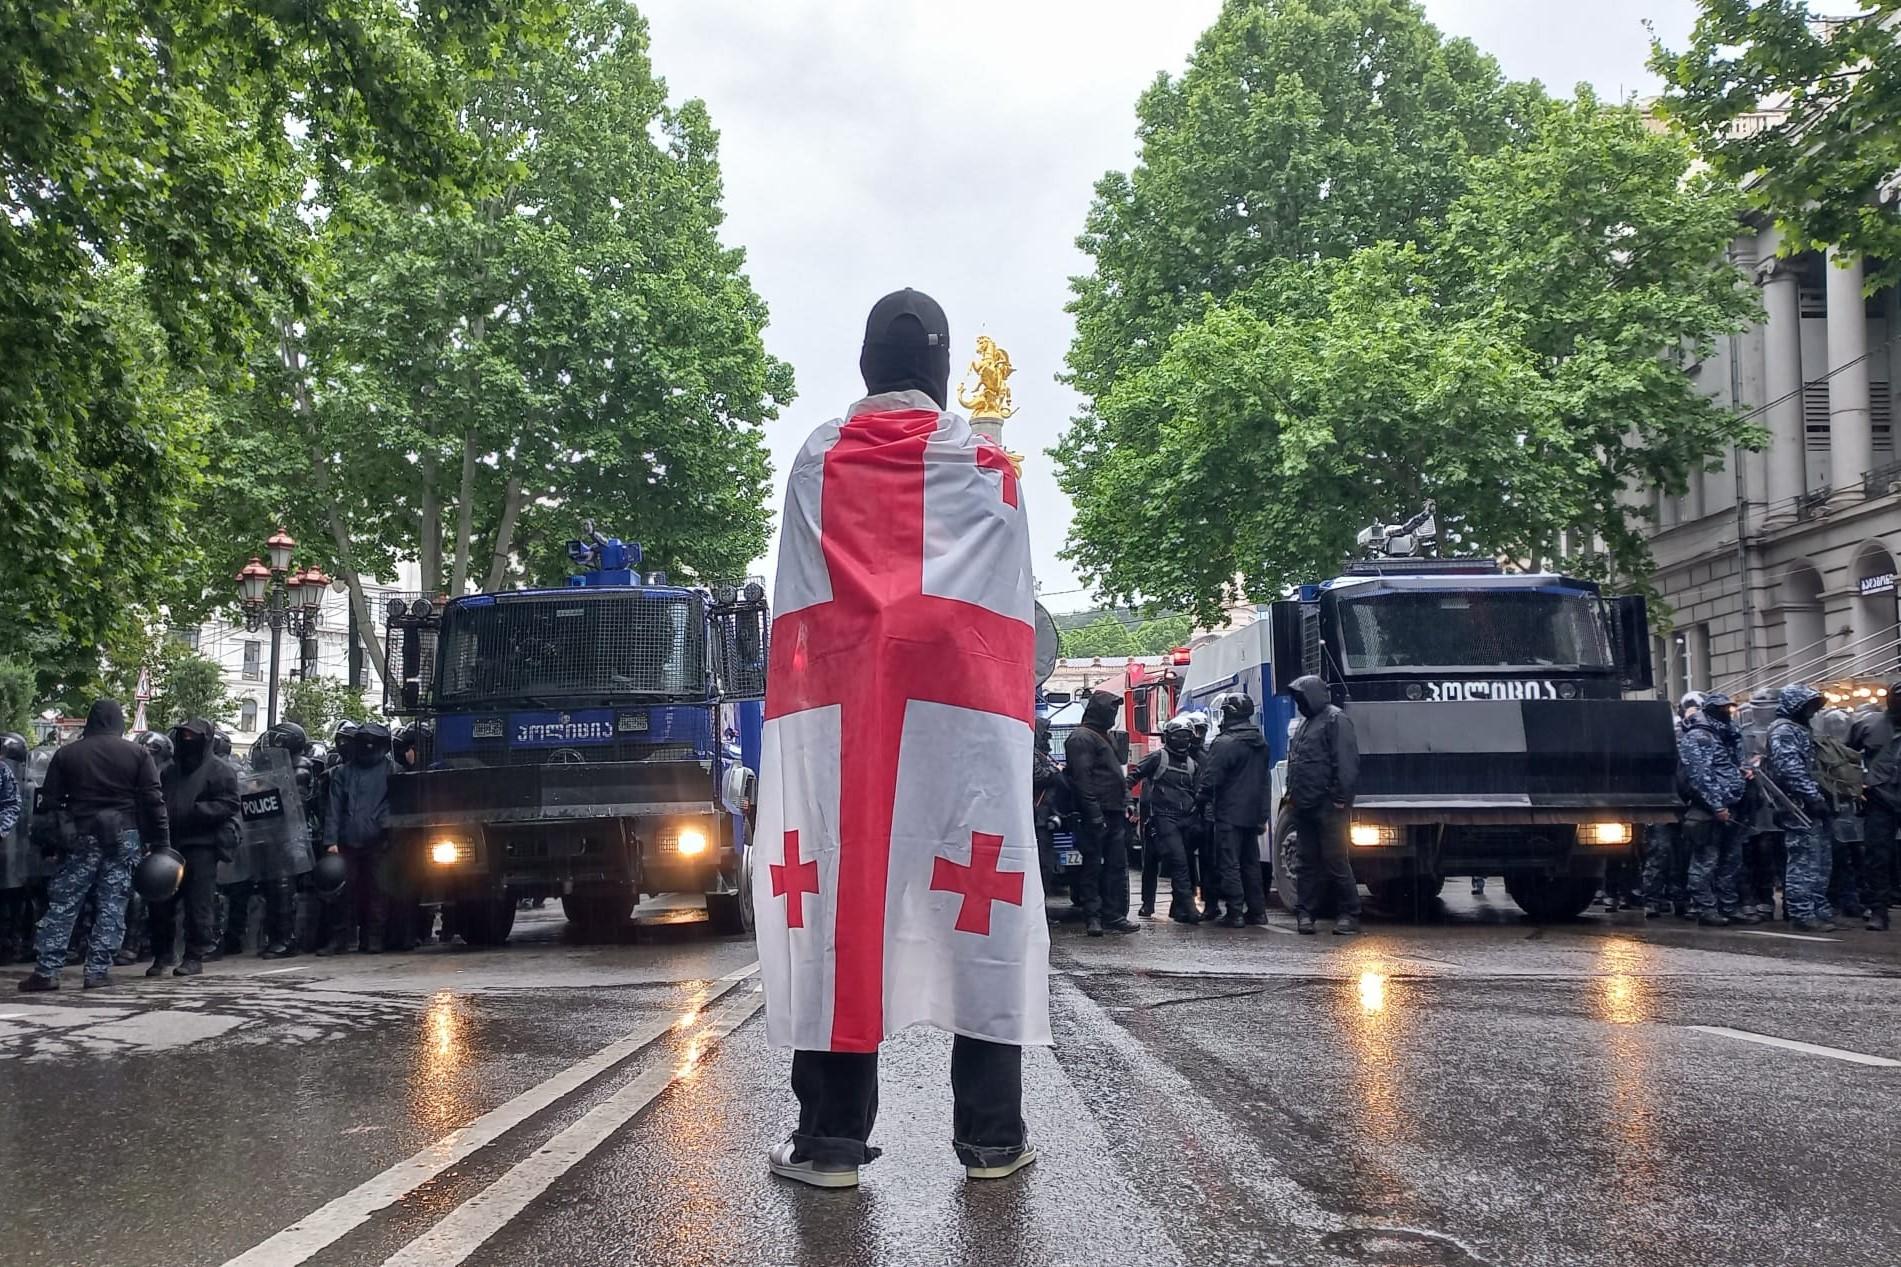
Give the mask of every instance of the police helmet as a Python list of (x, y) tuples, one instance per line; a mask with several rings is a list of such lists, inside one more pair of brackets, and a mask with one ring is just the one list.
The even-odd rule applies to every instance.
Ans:
[(151, 850), (139, 863), (133, 877), (134, 890), (147, 902), (155, 904), (170, 900), (179, 890), (184, 876), (185, 866), (183, 857), (169, 846)]
[(331, 899), (341, 894), (347, 882), (348, 866), (340, 853), (330, 852), (324, 854), (317, 859), (312, 871), (312, 883), (321, 897)]
[(292, 721), (280, 721), (269, 729), (264, 736), (266, 746), (282, 748), (290, 752), (294, 756), (301, 754), (309, 745), (307, 733), (301, 725)]
[(1684, 694), (1679, 701), (1678, 708), (1679, 713), (1686, 713), (1695, 709), (1701, 708), (1704, 702), (1704, 694), (1697, 691), (1689, 691)]
[(356, 741), (360, 751), (375, 755), (388, 754), (392, 745), (392, 736), (388, 727), (378, 722), (368, 722), (361, 725), (356, 732)]
[(223, 758), (229, 758), (232, 754), (232, 744), (229, 734), (217, 729), (213, 734), (211, 747), (214, 755)]
[(170, 760), (174, 755), (174, 744), (171, 738), (161, 732), (149, 731), (141, 735), (136, 741), (150, 752), (155, 761)]
[(1246, 721), (1252, 718), (1255, 712), (1255, 702), (1246, 693), (1238, 692), (1225, 697), (1221, 706), (1222, 718), (1224, 722), (1233, 721)]
[(320, 741), (311, 741), (302, 756), (320, 768), (331, 751), (330, 746)]
[(24, 763), (28, 756), (28, 746), (24, 737), (16, 732), (0, 732), (0, 759)]
[(1195, 728), (1188, 714), (1182, 714), (1174, 717), (1165, 722), (1162, 729), (1165, 736), (1172, 733), (1187, 733), (1192, 735)]

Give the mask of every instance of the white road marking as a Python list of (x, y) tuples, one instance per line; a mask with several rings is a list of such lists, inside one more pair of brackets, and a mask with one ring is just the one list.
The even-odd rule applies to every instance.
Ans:
[(250, 977), (261, 977), (304, 970), (308, 965), (301, 964), (244, 974)]
[[(227, 1261), (223, 1267), (296, 1267), (368, 1221), (375, 1214), (573, 1092), (674, 1029), (680, 1019), (664, 1017), (653, 1020), (467, 1124), (332, 1201), (249, 1250)], [(736, 980), (716, 985), (694, 1000), (695, 1013), (735, 987)]]
[(1725, 1027), (1693, 1025), (1685, 1028), (1698, 1032), (1841, 1060), (1852, 1063), (1885, 1068), (1901, 1068), (1901, 1060), (1840, 1049)]
[(649, 1068), (593, 1108), (482, 1191), (474, 1195), (422, 1235), (385, 1261), (382, 1267), (456, 1267), (513, 1220), (538, 1197), (681, 1077), (690, 1073), (707, 1048), (721, 1040), (763, 1006), (763, 994), (757, 993), (732, 1005), (693, 1037), (688, 1060), (684, 1065)]
[(1740, 935), (1748, 935), (1811, 942), (1839, 942), (1843, 939), (1831, 937), (1778, 932), (1763, 930), (1740, 930)]

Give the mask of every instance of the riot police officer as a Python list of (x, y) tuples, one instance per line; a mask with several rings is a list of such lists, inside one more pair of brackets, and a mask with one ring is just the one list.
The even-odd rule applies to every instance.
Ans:
[[(124, 940), (113, 961), (118, 966), (130, 966), (145, 957), (151, 946), (151, 914), (143, 897), (134, 888), (127, 899)], [(175, 759), (175, 745), (167, 733), (148, 731), (140, 734), (135, 741), (150, 752), (161, 779), (161, 786)]]
[[(349, 760), (332, 769), (323, 835), (328, 850), (341, 852), (349, 867), (348, 894), (352, 909), (343, 913), (342, 932), (355, 925), (358, 952), (379, 953), (386, 948), (388, 881), (383, 873), (388, 865), (388, 835), (387, 830), (389, 779), (396, 769), (390, 757), (391, 736), (388, 728), (374, 722), (358, 726), (351, 739)], [(320, 954), (347, 950), (347, 936), (319, 949)]]
[(212, 752), (212, 726), (205, 719), (192, 719), (174, 728), (170, 735), (176, 758), (161, 775), (174, 848), (186, 859), (182, 893), (154, 907), (151, 913), (153, 960), (145, 975), (159, 977), (171, 963), (179, 905), (184, 909), (186, 939), (183, 959), (173, 971), (182, 978), (199, 974), (214, 937), (214, 913), (219, 858), (236, 847), (239, 790), (234, 770)]
[[(315, 774), (307, 755), (310, 746), (306, 730), (297, 722), (283, 721), (271, 727), (252, 750), (252, 769), (262, 778), (275, 775), (278, 795), (297, 804), (259, 823), (257, 832), (246, 842), (251, 854), (248, 860), (254, 883), (263, 896), (264, 912), (259, 941), (262, 958), (283, 959), (298, 954), (297, 925), (298, 875), (308, 871), (311, 859), (306, 845)], [(268, 782), (260, 790), (273, 790)]]
[(1129, 775), (1132, 785), (1140, 784), (1143, 821), (1148, 834), (1143, 872), (1143, 915), (1154, 915), (1156, 877), (1165, 870), (1171, 883), (1170, 920), (1193, 925), (1200, 922), (1188, 863), (1187, 836), (1191, 824), (1200, 818), (1197, 808), (1201, 765), (1192, 757), (1193, 729), (1187, 719), (1178, 717), (1164, 724), (1162, 748), (1144, 758)]
[(27, 897), (29, 885), (37, 873), (36, 854), (27, 838), (23, 787), (28, 752), (24, 737), (11, 731), (0, 735), (0, 963), (10, 962), (31, 934), (31, 925), (25, 921), (31, 909)]

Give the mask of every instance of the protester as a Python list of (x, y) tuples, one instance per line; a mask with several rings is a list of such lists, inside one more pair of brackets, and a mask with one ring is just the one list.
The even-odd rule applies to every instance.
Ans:
[[(754, 897), (769, 1042), (794, 1049), (790, 1079), (800, 1107), (797, 1129), (767, 1155), (772, 1173), (816, 1187), (851, 1187), (878, 1150), (867, 1143), (876, 1118), (878, 1049), (882, 1039), (917, 1022), (950, 1031), (954, 1149), (969, 1179), (1000, 1179), (1037, 1160), (1022, 1119), (1022, 1044), (1049, 1044), (1048, 947), (1031, 809), (1033, 594), (1026, 515), (1008, 458), (948, 412), (949, 330), (941, 307), (909, 289), (883, 298), (871, 311), (860, 363), (869, 397), (814, 433), (793, 463), (781, 527), (758, 813), (761, 857)], [(1116, 768), (1111, 803), (1098, 773), (1086, 780), (1098, 845), (1125, 786)], [(1069, 778), (1083, 798), (1072, 747)], [(1127, 870), (1116, 871), (1126, 911)]]
[(1128, 918), (1129, 897), (1127, 851), (1127, 787), (1122, 762), (1111, 736), (1122, 697), (1105, 691), (1095, 691), (1085, 707), (1081, 723), (1065, 738), (1066, 777), (1081, 820), (1078, 840), (1083, 859), (1081, 880), (1088, 936), (1102, 936), (1106, 930), (1132, 934), (1140, 927)]
[[(1190, 924), (1201, 922), (1190, 875), (1186, 841), (1192, 824), (1199, 820), (1197, 806), (1201, 768), (1192, 755), (1193, 729), (1188, 721), (1178, 717), (1164, 724), (1162, 746), (1144, 758), (1130, 775), (1131, 785), (1141, 786), (1141, 805), (1148, 836), (1145, 843), (1143, 916), (1154, 915), (1155, 877), (1165, 871), (1171, 883), (1170, 920)], [(1154, 871), (1150, 869), (1149, 855), (1153, 855)]]
[(144, 847), (166, 847), (170, 840), (165, 802), (151, 754), (125, 738), (124, 712), (116, 701), (101, 699), (92, 704), (81, 739), (59, 748), (47, 768), (41, 803), (46, 811), (43, 838), (60, 859), (37, 940), (37, 969), (18, 984), (26, 992), (59, 989), (59, 975), (82, 903), (91, 895), (97, 908), (85, 957), (84, 986), (90, 989), (108, 984), (113, 957), (122, 942), (124, 912), (132, 874)]
[(186, 949), (173, 974), (184, 978), (201, 974), (205, 956), (215, 947), (214, 926), (218, 863), (236, 848), (239, 789), (235, 771), (212, 752), (213, 728), (205, 719), (192, 719), (172, 729), (170, 737), (175, 757), (161, 777), (173, 847), (185, 858), (181, 894), (151, 907), (152, 962), (144, 975), (157, 978), (171, 965), (180, 905), (184, 913)]

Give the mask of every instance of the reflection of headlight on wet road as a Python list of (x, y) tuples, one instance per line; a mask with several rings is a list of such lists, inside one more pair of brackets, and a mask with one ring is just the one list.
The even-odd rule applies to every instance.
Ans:
[(1360, 1003), (1364, 1011), (1370, 1014), (1383, 1011), (1385, 1004), (1385, 988), (1386, 978), (1377, 972), (1365, 971), (1358, 977), (1358, 988)]

